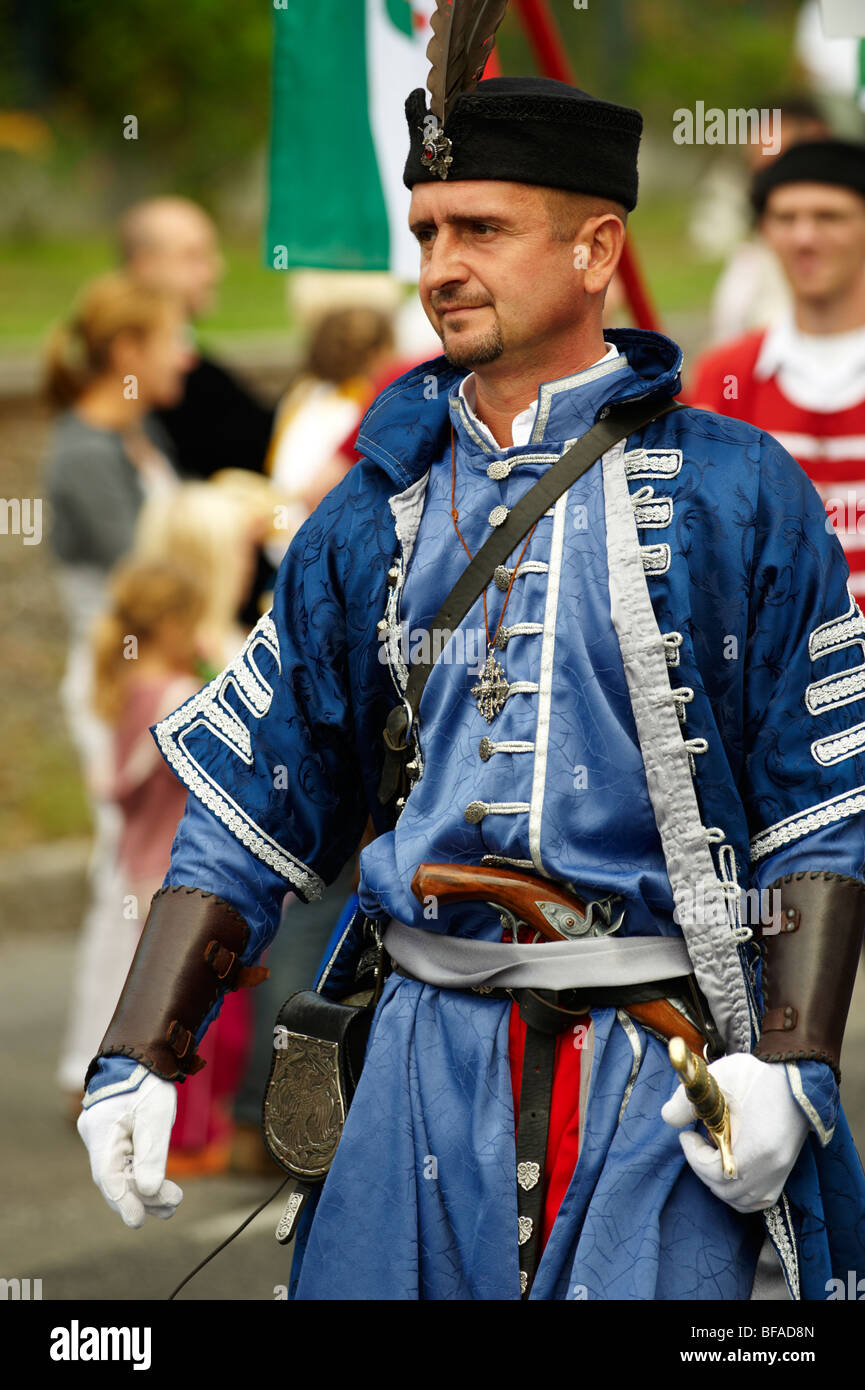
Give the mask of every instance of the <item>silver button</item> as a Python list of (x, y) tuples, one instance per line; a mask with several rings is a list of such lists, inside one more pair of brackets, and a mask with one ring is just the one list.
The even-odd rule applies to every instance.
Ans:
[(466, 821), (470, 823), (480, 823), (487, 813), (487, 807), (485, 803), (480, 801), (474, 801), (465, 809), (464, 816)]
[(384, 637), (389, 631), (389, 624), (386, 619), (382, 619), (377, 624), (377, 632)]
[(502, 480), (508, 476), (509, 470), (508, 464), (503, 461), (495, 461), (490, 463), (487, 469), (488, 476), (494, 480)]
[(495, 643), (495, 647), (499, 650), (505, 650), (508, 644), (511, 634), (509, 628), (502, 626), (496, 636)]
[(495, 570), (493, 578), (496, 585), (500, 590), (505, 591), (508, 589), (511, 579), (511, 573), (507, 567), (503, 565), (498, 565)]
[(498, 505), (491, 510), (488, 520), (491, 527), (497, 527), (503, 524), (509, 514), (507, 506), (502, 505)]
[(482, 761), (488, 761), (493, 753), (493, 745), (491, 740), (487, 737), (483, 737), (480, 742), (479, 747), (479, 755)]

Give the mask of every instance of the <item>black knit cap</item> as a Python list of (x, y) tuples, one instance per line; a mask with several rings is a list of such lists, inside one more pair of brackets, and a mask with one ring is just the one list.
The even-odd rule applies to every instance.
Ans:
[(769, 195), (774, 188), (796, 182), (838, 185), (848, 188), (865, 197), (865, 144), (836, 139), (804, 141), (790, 147), (755, 177), (751, 189), (751, 202), (757, 217), (762, 216)]
[[(497, 180), (564, 189), (599, 196), (621, 204), (629, 211), (637, 204), (637, 156), (643, 121), (638, 110), (604, 102), (571, 85), (542, 77), (501, 77), (483, 81), (473, 92), (459, 94), (447, 115), (443, 133), (449, 142), (447, 180)], [(408, 97), (405, 108), (411, 143), (402, 181), (410, 188), (417, 182), (438, 182), (442, 176), (425, 140), (426, 92), (418, 87)]]

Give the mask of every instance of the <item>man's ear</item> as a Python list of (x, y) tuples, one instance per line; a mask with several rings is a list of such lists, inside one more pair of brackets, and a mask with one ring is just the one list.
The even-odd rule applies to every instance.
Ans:
[(625, 229), (620, 218), (610, 212), (587, 221), (581, 230), (578, 240), (588, 247), (588, 263), (585, 269), (583, 285), (586, 293), (597, 294), (605, 291), (615, 272), (621, 258), (625, 240)]

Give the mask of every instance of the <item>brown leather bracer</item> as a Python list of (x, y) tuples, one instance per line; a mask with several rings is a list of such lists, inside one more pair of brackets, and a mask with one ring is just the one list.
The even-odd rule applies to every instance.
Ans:
[[(865, 886), (859, 880), (823, 871), (791, 873), (772, 884), (769, 891), (781, 893), (780, 930), (762, 938), (764, 1015), (760, 1039), (754, 1051), (758, 1058), (771, 1062), (812, 1059), (828, 1063), (840, 1080), (840, 1056), (844, 1029), (852, 995), (865, 925)], [(778, 914), (773, 914), (773, 926), (779, 924)]]
[(85, 1086), (89, 1083), (100, 1057), (123, 1055), (143, 1064), (163, 1079), (174, 1080), (199, 1071), (206, 1063), (195, 1051), (195, 1036), (208, 1013), (224, 992), (260, 983), (269, 972), (261, 967), (243, 967), (241, 957), (249, 942), (249, 928), (242, 916), (225, 900), (195, 887), (164, 887), (155, 894), (124, 988), (99, 1050), (88, 1069)]

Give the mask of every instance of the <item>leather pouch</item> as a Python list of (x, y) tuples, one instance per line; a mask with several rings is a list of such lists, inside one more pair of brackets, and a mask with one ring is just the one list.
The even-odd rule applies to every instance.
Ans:
[(347, 1004), (335, 1002), (314, 991), (302, 991), (290, 996), (281, 1009), (275, 1025), (273, 1058), (265, 1094), (263, 1119), (265, 1142), (274, 1160), (290, 1175), (312, 1185), (323, 1181), (329, 1171), (360, 1074), (374, 1009), (372, 1002)]
[(332, 1001), (316, 991), (302, 991), (290, 996), (279, 1012), (274, 1032), (274, 1052), (264, 1100), (263, 1119), (265, 1144), (274, 1160), (295, 1182), (275, 1232), (278, 1243), (287, 1245), (294, 1236), (303, 1208), (328, 1175), (360, 1074), (377, 998), (375, 990), (351, 996), (351, 1003)]

